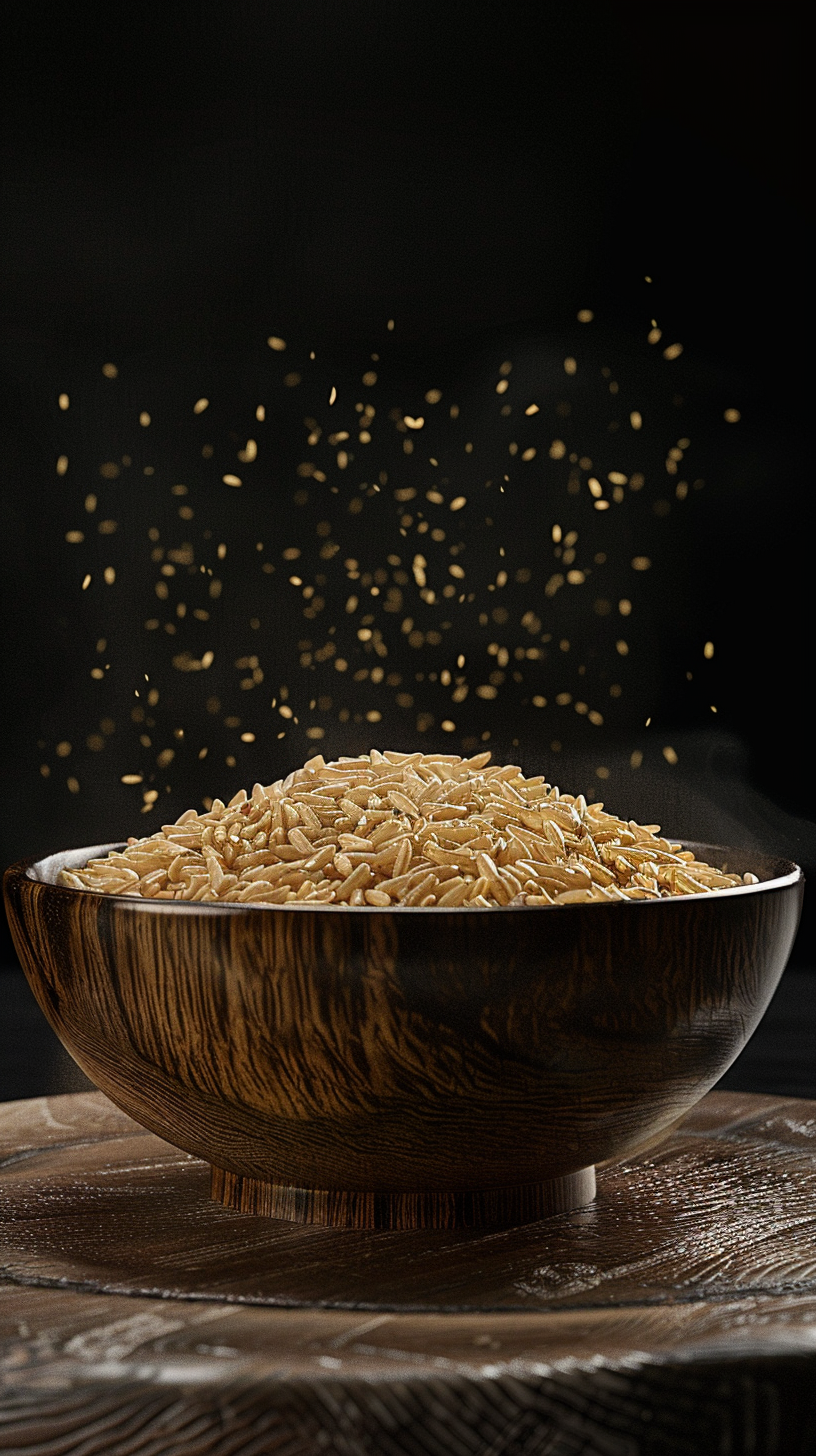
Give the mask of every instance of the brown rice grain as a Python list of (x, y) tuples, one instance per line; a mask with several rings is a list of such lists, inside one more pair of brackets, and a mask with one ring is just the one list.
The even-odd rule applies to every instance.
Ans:
[(189, 809), (173, 823), (75, 871), (62, 870), (57, 883), (70, 888), (133, 897), (259, 904), (477, 907), (589, 903), (707, 893), (757, 883), (755, 874), (735, 875), (697, 860), (693, 852), (660, 835), (660, 827), (622, 820), (582, 795), (563, 794), (541, 775), (526, 779), (518, 765), (491, 766), (487, 750), (470, 757), (372, 750), (370, 754), (328, 763), (318, 754), (281, 781), (238, 791), (227, 805), (217, 798), (205, 814)]

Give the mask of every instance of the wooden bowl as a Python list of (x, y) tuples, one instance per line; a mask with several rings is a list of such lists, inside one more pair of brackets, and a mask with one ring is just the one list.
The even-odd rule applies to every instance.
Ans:
[(671, 1126), (716, 1082), (745, 1045), (769, 1002), (791, 951), (801, 909), (804, 875), (795, 863), (754, 853), (690, 844), (696, 855), (733, 872), (754, 871), (760, 884), (658, 901), (491, 909), (272, 907), (120, 898), (56, 886), (59, 869), (79, 867), (115, 846), (79, 849), (7, 870), (5, 889), (15, 944), (35, 995), (49, 1022), (80, 1067), (111, 1100), (155, 1134), (211, 1163), (213, 1196), (238, 1209), (304, 1221), (358, 1227), (448, 1226), (524, 1222), (592, 1199), (595, 1163), (631, 1154)]

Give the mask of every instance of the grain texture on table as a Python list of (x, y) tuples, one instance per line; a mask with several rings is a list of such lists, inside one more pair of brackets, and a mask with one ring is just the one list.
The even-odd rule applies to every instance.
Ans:
[(665, 1141), (639, 1157), (599, 1169), (595, 1204), (516, 1229), (361, 1233), (292, 1224), (232, 1212), (210, 1201), (208, 1166), (145, 1132), (97, 1092), (0, 1105), (0, 1451), (41, 1456), (228, 1456), (336, 1452), (340, 1456), (711, 1456), (813, 1456), (816, 1440), (816, 1102), (724, 1093), (709, 1095)]

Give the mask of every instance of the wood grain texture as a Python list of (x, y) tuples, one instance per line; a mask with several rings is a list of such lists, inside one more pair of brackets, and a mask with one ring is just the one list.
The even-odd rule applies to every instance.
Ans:
[(742, 1048), (769, 1001), (789, 954), (801, 909), (802, 875), (787, 861), (691, 846), (737, 870), (753, 868), (765, 882), (731, 892), (651, 902), (480, 911), (310, 907), (299, 909), (129, 900), (78, 892), (47, 883), (66, 859), (74, 864), (94, 850), (55, 857), (31, 878), (23, 866), (6, 873), (6, 892), (15, 943), (40, 1006), (83, 1070), (111, 1099), (151, 1131), (237, 1177), (304, 1190), (303, 1206), (316, 1207), (315, 1190), (336, 1195), (397, 1195), (388, 1224), (404, 1223), (409, 1194), (424, 1219), (437, 1200), (441, 1222), (452, 1223), (470, 1195), (502, 1192), (514, 1218), (540, 1212), (524, 1189), (632, 1152), (675, 1122), (714, 1083)]
[(280, 1218), (292, 1221), (346, 1229), (390, 1230), (500, 1227), (530, 1222), (591, 1203), (597, 1191), (594, 1166), (537, 1184), (505, 1189), (478, 1190), (459, 1193), (437, 1192), (411, 1193), (353, 1193), (332, 1190), (292, 1188), (211, 1168), (211, 1197), (238, 1212)]
[[(775, 1297), (791, 1292), (816, 1293), (816, 1103), (715, 1093), (708, 1096), (660, 1146), (636, 1158), (599, 1169), (595, 1203), (524, 1227), (487, 1231), (422, 1229), (374, 1232), (312, 1227), (231, 1212), (210, 1200), (208, 1165), (154, 1137), (115, 1110), (107, 1137), (99, 1121), (107, 1101), (97, 1093), (0, 1106), (0, 1124), (8, 1107), (31, 1109), (27, 1148), (6, 1153), (0, 1169), (0, 1264), (7, 1278), (137, 1295), (170, 1293), (178, 1299), (227, 1299), (276, 1307), (448, 1311), (574, 1309), (691, 1303), (736, 1295)], [(80, 1127), (86, 1107), (94, 1131)], [(72, 1130), (65, 1104), (79, 1124)]]
[(816, 1201), (816, 1102), (711, 1093), (655, 1151), (599, 1171), (598, 1200), (590, 1208), (501, 1233), (426, 1231), (355, 1234), (231, 1214), (208, 1199), (208, 1167), (146, 1134), (97, 1093), (0, 1105), (0, 1452), (21, 1456), (298, 1456), (637, 1456), (811, 1456), (816, 1446)]

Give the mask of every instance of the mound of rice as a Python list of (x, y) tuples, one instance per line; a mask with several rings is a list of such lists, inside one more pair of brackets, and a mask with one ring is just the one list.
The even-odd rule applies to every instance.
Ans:
[(757, 881), (755, 874), (724, 874), (660, 835), (658, 826), (622, 820), (581, 796), (564, 795), (541, 776), (527, 778), (516, 765), (491, 766), (488, 751), (466, 759), (455, 755), (372, 751), (367, 755), (327, 762), (318, 754), (282, 781), (237, 793), (227, 805), (217, 799), (205, 814), (191, 809), (150, 837), (129, 839), (126, 848), (59, 875), (60, 885), (85, 891), (150, 898), (280, 905), (285, 904), (483, 908), (511, 905), (557, 905), (627, 899), (652, 899), (714, 891)]

